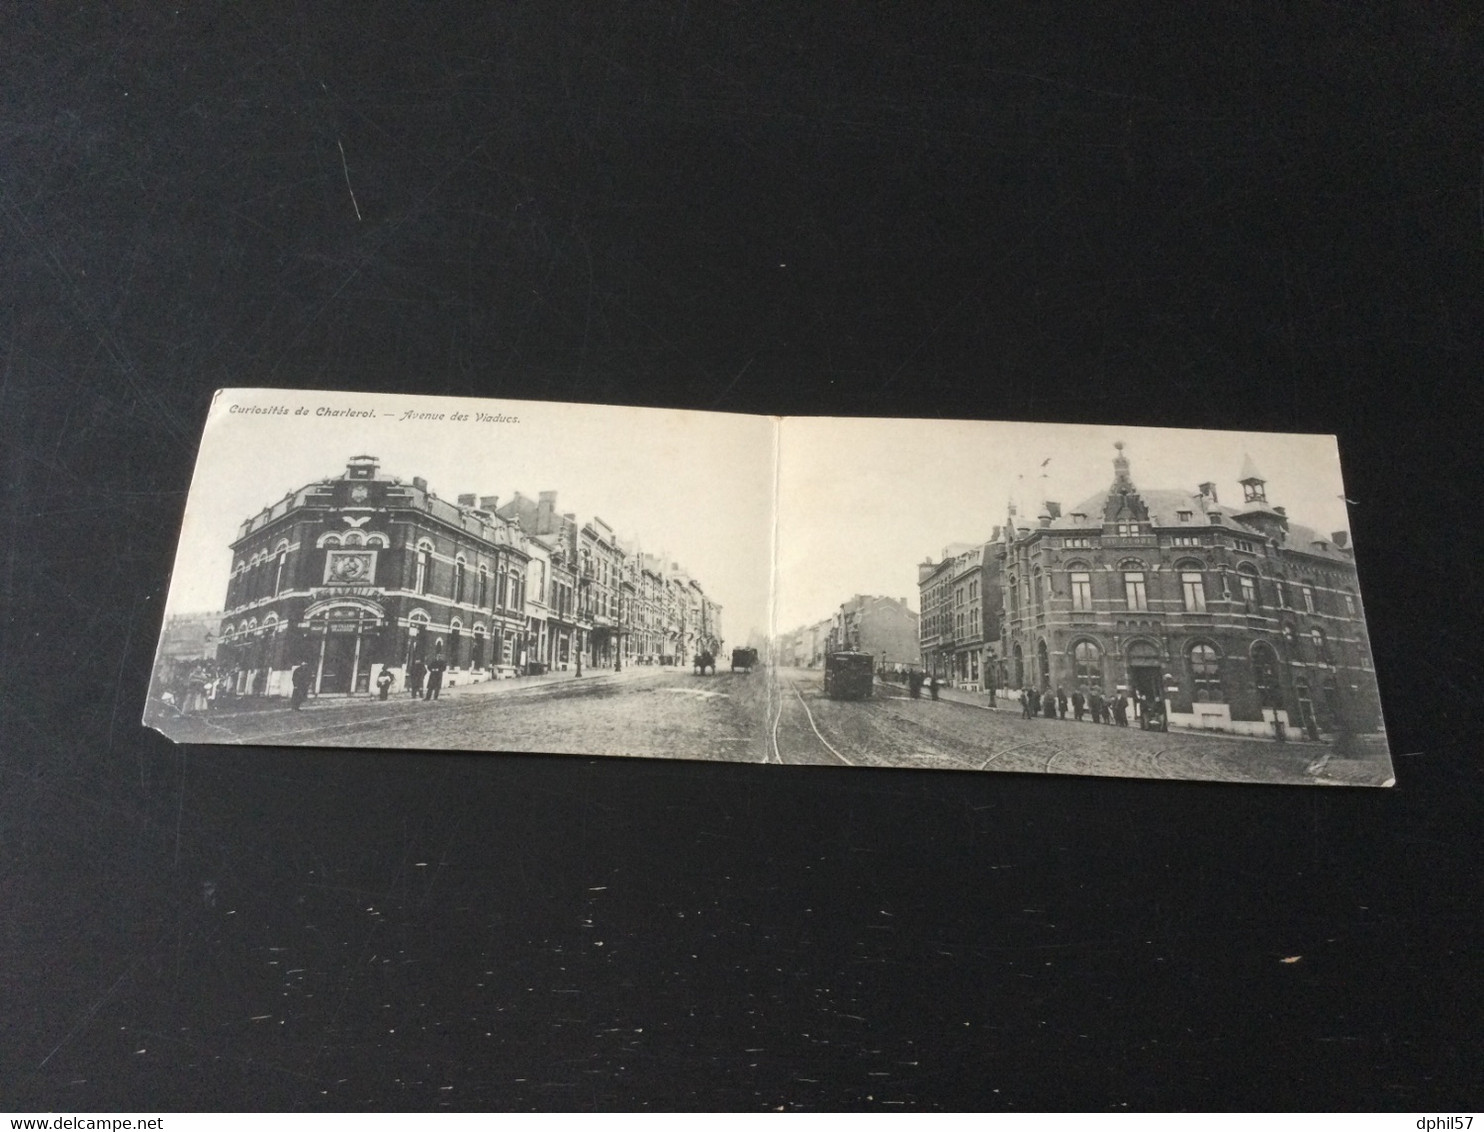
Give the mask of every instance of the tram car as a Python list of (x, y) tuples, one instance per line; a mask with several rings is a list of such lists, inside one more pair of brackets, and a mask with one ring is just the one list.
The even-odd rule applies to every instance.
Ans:
[(747, 647), (734, 648), (732, 653), (731, 666), (731, 672), (742, 671), (749, 674), (758, 662), (758, 649)]
[(828, 698), (839, 700), (855, 700), (873, 697), (875, 657), (870, 653), (845, 651), (826, 654), (824, 669), (824, 691)]

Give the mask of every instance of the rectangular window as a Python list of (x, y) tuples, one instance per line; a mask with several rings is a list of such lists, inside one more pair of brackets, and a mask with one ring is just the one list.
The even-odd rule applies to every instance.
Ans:
[(1258, 603), (1256, 579), (1244, 573), (1239, 575), (1239, 582), (1242, 599), (1249, 608), (1255, 608)]
[(1311, 614), (1315, 612), (1313, 590), (1310, 585), (1305, 584), (1301, 586), (1301, 591), (1304, 607), (1304, 611)]
[(1202, 573), (1193, 571), (1181, 573), (1182, 592), (1185, 610), (1189, 612), (1206, 612), (1206, 605)]
[(1124, 574), (1125, 594), (1128, 609), (1134, 611), (1144, 611), (1148, 609), (1145, 576), (1143, 572), (1130, 572)]
[(1090, 573), (1074, 572), (1070, 578), (1071, 585), (1072, 607), (1074, 611), (1083, 612), (1091, 612), (1093, 608), (1090, 578)]
[(1353, 596), (1349, 594), (1344, 594), (1344, 600), (1347, 614), (1352, 617), (1356, 615), (1356, 604)]

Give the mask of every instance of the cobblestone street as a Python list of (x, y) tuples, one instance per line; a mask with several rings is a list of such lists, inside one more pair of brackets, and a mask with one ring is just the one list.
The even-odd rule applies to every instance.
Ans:
[(383, 702), (363, 697), (312, 700), (298, 713), (279, 706), (180, 718), (172, 728), (183, 741), (627, 755), (733, 761), (1054, 773), (1280, 783), (1382, 784), (1390, 775), (1380, 738), (1362, 737), (1343, 755), (1330, 744), (1274, 741), (1178, 731), (1163, 733), (1062, 720), (1024, 719), (1013, 708), (990, 709), (984, 699), (948, 691), (940, 701), (910, 699), (898, 685), (878, 683), (873, 699), (841, 703), (824, 698), (819, 671), (797, 670), (696, 676), (689, 669), (641, 668), (457, 686), (432, 703), (399, 696)]

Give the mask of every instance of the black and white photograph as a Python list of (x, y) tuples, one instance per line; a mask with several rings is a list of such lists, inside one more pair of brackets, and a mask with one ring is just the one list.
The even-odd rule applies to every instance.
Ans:
[(193, 485), (145, 722), (180, 741), (542, 752), (755, 762), (1377, 786), (1393, 782), (1332, 437), (948, 421), (764, 417), (600, 406), (229, 389), (216, 397)]
[(761, 417), (583, 405), (254, 390), (222, 392), (215, 401), (194, 477), (146, 722), (181, 741), (662, 756), (761, 761), (766, 712), (764, 680), (747, 678), (766, 646), (773, 550), (774, 421)]

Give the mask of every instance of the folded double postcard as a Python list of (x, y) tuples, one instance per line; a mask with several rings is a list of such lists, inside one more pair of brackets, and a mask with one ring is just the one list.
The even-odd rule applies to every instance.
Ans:
[(1382, 786), (1393, 780), (1333, 436), (945, 420), (769, 417), (598, 405), (264, 389), (220, 390), (209, 411), (188, 502), (144, 721), (177, 742), (558, 753), (901, 768)]

